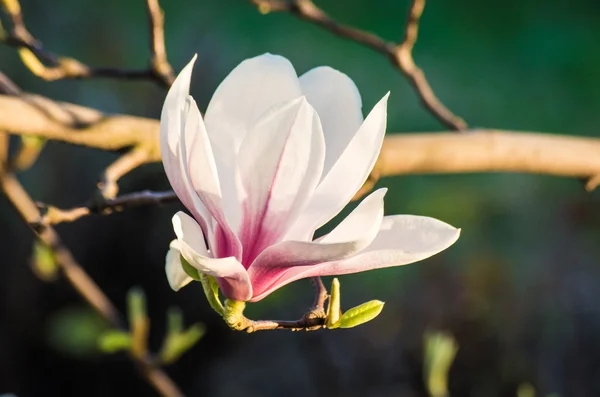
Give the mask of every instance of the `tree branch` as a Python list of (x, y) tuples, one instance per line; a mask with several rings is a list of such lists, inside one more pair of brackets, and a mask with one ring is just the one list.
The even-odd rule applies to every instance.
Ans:
[(53, 81), (63, 79), (79, 79), (97, 77), (138, 80), (153, 80), (165, 87), (169, 87), (174, 79), (173, 72), (167, 61), (164, 43), (163, 16), (158, 4), (158, 0), (147, 0), (147, 5), (150, 21), (150, 27), (151, 49), (152, 55), (149, 68), (145, 69), (132, 69), (97, 67), (88, 66), (74, 58), (57, 55), (45, 49), (40, 41), (31, 35), (27, 29), (23, 19), (21, 8), (18, 0), (0, 0), (12, 23), (12, 31), (0, 33), (0, 42), (10, 46), (17, 47), (21, 59), (24, 64), (33, 74), (47, 81)]
[(102, 197), (86, 205), (65, 210), (57, 208), (53, 206), (44, 204), (37, 204), (46, 211), (39, 223), (31, 226), (37, 227), (41, 226), (54, 225), (65, 222), (72, 222), (84, 216), (92, 214), (99, 214), (104, 215), (122, 211), (129, 208), (145, 205), (156, 205), (176, 201), (178, 196), (172, 191), (159, 192), (145, 191), (122, 195), (113, 199), (105, 199)]
[(408, 16), (403, 42), (397, 45), (393, 43), (387, 42), (377, 35), (339, 23), (330, 17), (310, 0), (293, 0), (289, 2), (282, 0), (250, 0), (251, 3), (258, 7), (259, 11), (264, 14), (272, 12), (286, 12), (323, 28), (339, 36), (368, 47), (388, 57), (394, 66), (400, 70), (410, 82), (421, 101), (428, 111), (444, 125), (450, 129), (462, 131), (468, 129), (465, 121), (451, 112), (448, 108), (444, 106), (436, 96), (428, 82), (423, 71), (415, 64), (412, 54), (412, 50), (417, 40), (419, 23), (425, 4), (425, 0), (413, 0)]
[(147, 0), (146, 3), (149, 17), (150, 35), (150, 49), (151, 53), (150, 68), (162, 82), (164, 86), (169, 87), (173, 82), (175, 78), (173, 70), (167, 59), (166, 49), (164, 35), (164, 13), (161, 9), (157, 0)]
[[(88, 304), (115, 328), (123, 328), (120, 314), (100, 288), (76, 261), (69, 250), (62, 243), (59, 236), (51, 226), (30, 227), (39, 241), (53, 250), (60, 268), (68, 281)], [(0, 186), (11, 203), (28, 225), (39, 225), (41, 216), (34, 202), (16, 178), (11, 173), (5, 173), (0, 176)], [(147, 357), (137, 357), (131, 356), (138, 365), (147, 381), (164, 397), (183, 397), (182, 393), (169, 377)]]
[[(600, 174), (600, 138), (576, 137), (543, 133), (484, 129), (472, 129), (468, 134), (440, 133), (390, 134), (385, 139), (380, 156), (371, 175), (371, 183), (384, 176), (431, 173), (510, 172), (544, 174), (589, 179)], [(129, 147), (140, 148), (147, 151), (147, 162), (160, 161), (159, 120), (123, 115), (105, 115), (96, 110), (70, 104), (58, 104), (44, 97), (28, 95), (23, 97), (0, 95), (0, 130), (16, 135), (33, 135), (49, 139), (106, 150), (114, 151)], [(596, 187), (595, 182), (586, 186), (590, 190)]]

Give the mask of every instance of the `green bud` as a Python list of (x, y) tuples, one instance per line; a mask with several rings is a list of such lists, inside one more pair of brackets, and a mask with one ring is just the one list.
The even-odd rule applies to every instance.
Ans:
[(334, 278), (332, 282), (329, 301), (327, 312), (326, 327), (330, 329), (338, 328), (341, 315), (341, 308), (340, 283), (338, 279)]
[(380, 314), (384, 306), (384, 302), (377, 300), (373, 300), (362, 304), (347, 311), (341, 316), (338, 327), (343, 328), (352, 328), (372, 320)]

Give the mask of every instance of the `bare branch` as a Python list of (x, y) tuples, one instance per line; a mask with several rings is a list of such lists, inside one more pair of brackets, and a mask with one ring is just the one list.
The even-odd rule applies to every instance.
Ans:
[[(53, 81), (63, 79), (79, 79), (97, 77), (138, 80), (153, 80), (168, 88), (173, 80), (172, 70), (166, 60), (166, 51), (164, 51), (164, 34), (160, 33), (162, 29), (162, 18), (155, 20), (154, 16), (151, 16), (151, 25), (150, 29), (153, 53), (150, 69), (133, 69), (94, 67), (89, 66), (73, 58), (57, 55), (45, 49), (40, 41), (31, 35), (25, 25), (18, 0), (0, 0), (5, 10), (11, 18), (12, 30), (0, 36), (0, 42), (17, 48), (22, 61), (27, 68), (35, 75), (47, 81)], [(157, 44), (159, 46), (162, 39), (162, 51), (158, 47), (158, 60), (155, 64), (154, 48)], [(147, 0), (151, 2), (158, 4), (156, 0)]]
[(8, 131), (18, 135), (33, 135), (44, 138), (105, 150), (114, 151), (131, 147), (142, 147), (150, 152), (150, 157), (155, 161), (160, 160), (160, 151), (158, 143), (159, 127), (158, 121), (140, 117), (117, 115), (107, 116), (96, 110), (76, 105), (58, 102), (36, 95), (23, 94), (19, 97), (0, 95), (0, 129)]
[[(116, 328), (123, 328), (120, 314), (100, 288), (77, 262), (69, 251), (62, 243), (59, 236), (51, 226), (31, 228), (39, 241), (53, 250), (58, 264), (68, 281), (79, 294), (83, 298), (89, 303), (91, 307)], [(0, 186), (11, 203), (28, 225), (40, 225), (40, 214), (34, 202), (13, 174), (7, 173), (0, 176)], [(147, 381), (164, 397), (183, 397), (182, 393), (169, 377), (147, 357), (132, 357), (138, 365)]]
[[(385, 139), (380, 156), (367, 183), (374, 184), (379, 177), (409, 174), (436, 173), (510, 172), (545, 174), (587, 179), (600, 174), (600, 138), (577, 137), (531, 132), (510, 131), (489, 129), (473, 129), (467, 134), (444, 133), (390, 134)], [(89, 108), (68, 104), (58, 104), (46, 98), (28, 95), (23, 98), (0, 95), (0, 130), (17, 135), (32, 135), (105, 150), (114, 151), (129, 147), (147, 151), (147, 162), (160, 161), (159, 120), (121, 115), (108, 116)]]
[(413, 0), (408, 16), (405, 31), (404, 41), (396, 47), (394, 61), (408, 79), (418, 94), (423, 105), (441, 122), (449, 128), (461, 131), (466, 130), (468, 126), (463, 119), (455, 115), (444, 105), (439, 100), (434, 93), (423, 72), (415, 63), (413, 58), (412, 51), (417, 40), (418, 36), (419, 22), (425, 6), (425, 0)]
[(412, 54), (412, 50), (416, 42), (418, 34), (419, 21), (425, 5), (425, 0), (413, 0), (405, 30), (405, 36), (403, 42), (398, 45), (387, 42), (377, 35), (336, 22), (310, 0), (294, 0), (289, 3), (281, 0), (250, 0), (251, 3), (258, 7), (259, 11), (264, 14), (272, 12), (287, 12), (299, 18), (319, 26), (339, 36), (368, 47), (388, 57), (394, 66), (398, 68), (408, 79), (424, 105), (442, 124), (451, 129), (461, 131), (467, 129), (467, 124), (443, 105), (435, 95), (422, 70), (415, 64)]
[(7, 95), (20, 95), (21, 91), (19, 87), (9, 78), (4, 74), (4, 73), (0, 72), (0, 94)]
[(45, 209), (45, 213), (40, 221), (40, 226), (53, 225), (65, 222), (72, 222), (84, 216), (95, 214), (107, 215), (116, 212), (120, 212), (126, 209), (144, 205), (158, 205), (178, 200), (176, 194), (172, 191), (159, 192), (145, 191), (122, 195), (113, 199), (108, 200), (101, 198), (92, 202), (88, 205), (65, 210), (57, 208), (53, 206), (42, 204), (38, 205)]
[(143, 147), (132, 150), (122, 156), (108, 167), (106, 169), (103, 175), (102, 180), (99, 184), (99, 187), (103, 197), (108, 199), (115, 198), (119, 190), (117, 182), (121, 177), (138, 167), (153, 160), (150, 152)]
[(161, 9), (157, 0), (147, 0), (146, 3), (149, 17), (150, 47), (151, 54), (150, 67), (153, 72), (163, 81), (163, 85), (170, 86), (173, 82), (175, 78), (172, 67), (168, 62), (165, 44), (164, 31), (164, 13)]

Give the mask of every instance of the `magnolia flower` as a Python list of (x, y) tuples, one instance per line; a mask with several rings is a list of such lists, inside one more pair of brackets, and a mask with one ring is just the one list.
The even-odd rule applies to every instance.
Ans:
[(383, 201), (386, 189), (375, 190), (329, 233), (315, 240), (314, 232), (340, 212), (364, 183), (375, 163), (381, 147), (386, 127), (387, 93), (363, 120), (360, 94), (350, 77), (329, 67), (317, 67), (298, 77), (291, 63), (281, 56), (266, 54), (244, 61), (231, 72), (217, 89), (209, 104), (203, 119), (194, 100), (188, 93), (195, 58), (182, 70), (167, 95), (161, 115), (160, 136), (163, 164), (171, 186), (190, 213), (178, 212), (172, 219), (177, 239), (172, 242), (166, 260), (166, 272), (171, 287), (176, 291), (192, 280), (182, 268), (181, 257), (201, 273), (215, 277), (223, 294), (231, 300), (256, 302), (292, 281), (313, 276), (339, 275), (407, 264), (427, 258), (449, 247), (459, 236), (459, 230), (434, 218), (409, 215), (384, 216)]

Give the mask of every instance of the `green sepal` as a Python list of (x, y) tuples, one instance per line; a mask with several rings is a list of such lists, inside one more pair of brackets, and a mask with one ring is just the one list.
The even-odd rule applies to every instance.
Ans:
[(204, 292), (208, 301), (210, 305), (219, 315), (223, 316), (225, 312), (224, 308), (219, 298), (219, 287), (214, 277), (204, 274), (199, 274), (199, 280), (202, 284)]
[(191, 265), (189, 263), (183, 256), (184, 255), (180, 255), (181, 265), (182, 263), (182, 268), (186, 274), (194, 280), (196, 281), (200, 281), (201, 279), (201, 273), (195, 268)]
[(109, 330), (101, 335), (98, 341), (98, 346), (100, 350), (106, 353), (114, 353), (120, 351), (126, 351), (131, 349), (132, 344), (132, 340), (131, 336), (128, 332), (116, 330)]
[(343, 328), (352, 328), (372, 320), (380, 314), (384, 306), (384, 302), (377, 300), (374, 300), (367, 302), (346, 311), (341, 317), (336, 327)]

